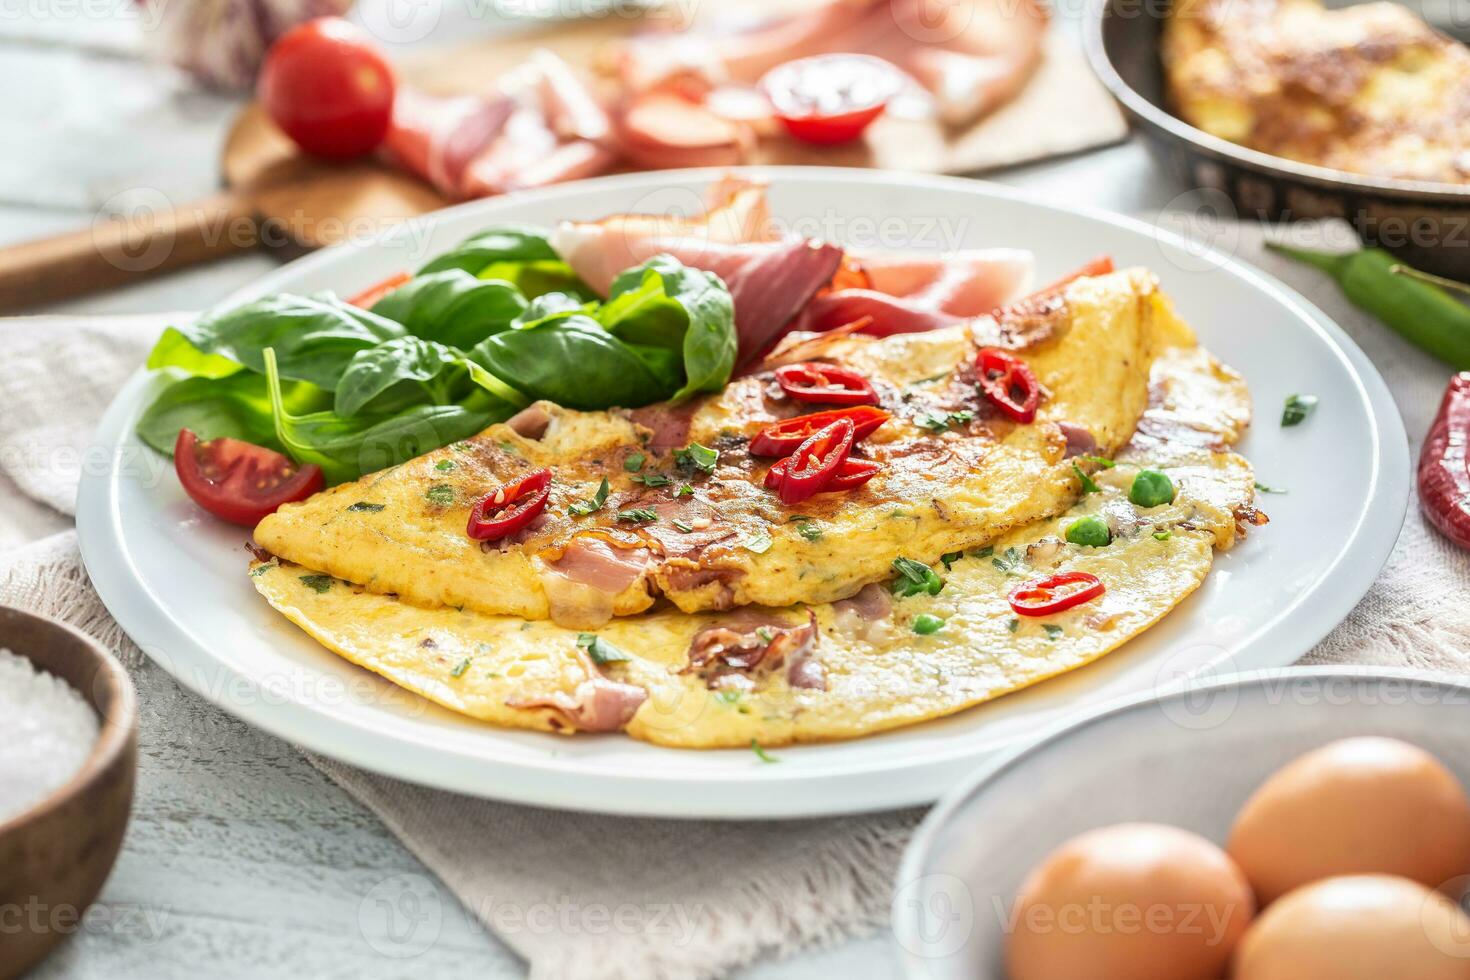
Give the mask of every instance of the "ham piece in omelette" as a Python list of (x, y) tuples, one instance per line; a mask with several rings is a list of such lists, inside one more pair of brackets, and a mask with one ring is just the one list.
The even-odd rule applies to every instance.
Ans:
[[(632, 411), (578, 412), (543, 404), (478, 436), (285, 507), (256, 527), (256, 542), (281, 558), (419, 605), (456, 607), (585, 627), (646, 610), (663, 596), (684, 612), (832, 601), (888, 577), (898, 556), (933, 563), (943, 554), (993, 541), (1011, 528), (1062, 513), (1079, 497), (1080, 486), (1072, 451), (1110, 455), (1128, 442), (1147, 403), (1149, 372), (1162, 330), (1177, 322), (1151, 274), (1135, 270), (1073, 281), (1062, 292), (963, 325), (894, 337), (835, 336), (809, 354), (866, 375), (892, 419), (865, 440), (861, 452), (882, 467), (877, 476), (853, 491), (820, 494), (790, 508), (762, 485), (771, 461), (750, 454), (749, 440), (772, 422), (813, 410), (786, 398), (766, 370), (740, 377), (718, 395), (682, 406), (656, 406)], [(553, 471), (549, 505), (540, 519), (510, 539), (482, 544), (464, 533), (470, 508), (485, 494), (541, 466)], [(1027, 362), (1045, 390), (1034, 424), (1018, 424), (1004, 417), (976, 390), (975, 359), (979, 346), (1003, 347)], [(599, 484), (606, 478), (610, 491), (597, 507)]]

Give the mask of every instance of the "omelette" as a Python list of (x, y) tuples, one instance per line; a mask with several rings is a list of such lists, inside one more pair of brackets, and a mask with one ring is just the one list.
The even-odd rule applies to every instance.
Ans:
[(1170, 100), (1181, 118), (1212, 135), (1291, 160), (1381, 177), (1455, 183), (1470, 182), (1470, 52), (1464, 45), (1435, 31), (1412, 11), (1397, 3), (1375, 2), (1328, 10), (1317, 0), (1176, 0), (1164, 29), (1161, 52)]
[[(540, 402), (510, 422), (396, 467), (280, 508), (256, 527), (256, 542), (278, 558), (351, 583), (392, 610), (394, 601), (550, 622), (527, 628), (537, 640), (559, 626), (596, 629), (615, 617), (642, 614), (663, 598), (683, 613), (834, 602), (887, 578), (897, 557), (932, 564), (946, 553), (987, 545), (1019, 527), (1066, 512), (1081, 494), (1085, 473), (1072, 457), (1079, 451), (1109, 457), (1127, 443), (1147, 405), (1150, 367), (1159, 349), (1186, 332), (1149, 272), (1133, 270), (1076, 280), (1061, 290), (963, 325), (896, 336), (824, 335), (775, 352), (764, 369), (732, 381), (721, 393), (684, 406), (661, 405), (633, 411), (579, 412)], [(836, 363), (869, 379), (888, 418), (860, 447), (879, 474), (860, 487), (787, 506), (763, 484), (773, 460), (753, 455), (752, 438), (773, 423), (813, 411), (773, 384), (770, 366), (783, 357)], [(497, 543), (474, 541), (464, 531), (471, 507), (496, 488), (542, 467), (552, 471), (549, 504), (535, 524)], [(982, 347), (999, 348), (1025, 361), (1043, 389), (1034, 423), (1020, 424), (998, 412), (977, 386), (976, 353)], [(648, 630), (655, 617), (625, 628)]]
[[(645, 614), (615, 618), (594, 632), (566, 628), (549, 621), (445, 606), (426, 608), (277, 556), (251, 565), (254, 587), (282, 614), (340, 656), (456, 712), (497, 725), (567, 733), (621, 731), (638, 740), (685, 748), (768, 746), (862, 736), (954, 713), (1084, 665), (1108, 653), (1157, 622), (1203, 582), (1217, 550), (1229, 549), (1248, 527), (1266, 521), (1254, 507), (1254, 476), (1246, 460), (1229, 450), (1250, 420), (1249, 396), (1242, 379), (1196, 345), (1187, 327), (1173, 317), (1160, 315), (1157, 357), (1151, 358), (1147, 407), (1112, 460), (1090, 460), (1081, 486), (1060, 513), (1013, 525), (984, 545), (951, 550), (931, 565), (900, 559), (894, 583), (871, 584), (838, 601), (689, 613), (666, 604)], [(1106, 590), (1085, 603), (1045, 616), (1018, 616), (1009, 599), (1038, 580), (1064, 573), (1093, 574)], [(1134, 501), (1144, 471), (1165, 475), (1174, 487), (1173, 499)], [(1071, 540), (1080, 521), (1107, 527), (1107, 541), (1082, 545)], [(894, 515), (901, 549), (918, 544), (912, 515)]]

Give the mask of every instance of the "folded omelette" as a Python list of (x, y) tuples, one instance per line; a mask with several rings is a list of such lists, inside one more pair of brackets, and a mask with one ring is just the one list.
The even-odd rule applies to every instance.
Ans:
[[(1150, 366), (1160, 346), (1181, 328), (1150, 273), (1134, 270), (1075, 281), (1060, 294), (956, 327), (882, 338), (854, 336), (819, 339), (820, 355), (867, 376), (892, 418), (863, 443), (883, 472), (856, 491), (816, 496), (796, 509), (783, 507), (762, 484), (771, 461), (750, 454), (750, 438), (773, 422), (812, 410), (783, 396), (767, 369), (732, 381), (721, 394), (687, 406), (656, 406), (631, 412), (578, 412), (544, 403), (473, 438), (284, 507), (257, 526), (256, 542), (281, 558), (423, 606), (448, 606), (585, 628), (650, 609), (662, 598), (686, 612), (835, 601), (889, 577), (896, 557), (932, 563), (953, 550), (985, 545), (1016, 527), (1065, 512), (1081, 490), (1067, 447), (1082, 438), (1090, 453), (1109, 457), (1126, 443), (1147, 404)], [(539, 523), (511, 540), (483, 545), (464, 534), (469, 510), (484, 493), (543, 466), (554, 474), (549, 505)], [(1046, 392), (1034, 424), (1019, 425), (999, 414), (977, 390), (974, 362), (979, 347), (999, 347), (1024, 358)]]
[[(1254, 478), (1248, 462), (1230, 450), (1250, 419), (1249, 395), (1241, 378), (1200, 349), (1147, 273), (1129, 272), (1078, 281), (1062, 298), (958, 329), (829, 347), (824, 353), (870, 373), (900, 421), (871, 448), (896, 473), (855, 493), (808, 500), (797, 515), (756, 494), (758, 466), (739, 447), (752, 430), (786, 414), (757, 374), (676, 419), (545, 410), (530, 434), (500, 425), (471, 441), (316, 496), (262, 523), (256, 538), (274, 555), (251, 565), (252, 582), (269, 603), (329, 649), (449, 709), (497, 725), (568, 733), (622, 731), (637, 739), (677, 747), (765, 746), (856, 737), (949, 714), (1085, 665), (1149, 628), (1200, 585), (1219, 551), (1265, 519), (1254, 507)], [(475, 490), (552, 459), (563, 482), (551, 499), (557, 515), (514, 546), (482, 548), (464, 537), (465, 513)], [(546, 576), (578, 541), (588, 538), (646, 552), (637, 581), (593, 611), (594, 626), (562, 625)], [(974, 379), (956, 378), (977, 343), (1005, 343), (1025, 357), (1049, 392), (1036, 424), (1022, 427), (959, 407)], [(626, 529), (608, 518), (622, 508), (652, 507), (697, 506), (708, 526), (732, 529), (683, 552), (651, 528)], [(1018, 616), (1009, 599), (1025, 583), (1071, 572), (1091, 573), (1106, 586), (1100, 597), (1054, 614)], [(712, 473), (680, 473), (672, 455), (689, 440), (720, 452)], [(616, 487), (594, 521), (566, 515), (601, 473)], [(1175, 492), (1167, 503), (1134, 502), (1132, 487), (1144, 469), (1166, 474)], [(1107, 527), (1106, 544), (1073, 544), (1071, 529), (1082, 520)], [(732, 573), (702, 583), (676, 571)], [(424, 499), (441, 484), (453, 490), (442, 502)], [(668, 473), (668, 485), (632, 477)]]

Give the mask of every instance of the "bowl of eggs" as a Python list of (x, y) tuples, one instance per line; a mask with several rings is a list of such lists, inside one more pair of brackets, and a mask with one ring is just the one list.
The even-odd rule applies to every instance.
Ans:
[(901, 868), (892, 910), (894, 931), (908, 975), (915, 980), (1246, 980), (1470, 980), (1470, 918), (1463, 909), (1470, 880), (1470, 686), (1412, 671), (1323, 667), (1233, 675), (1172, 687), (1164, 693), (1114, 704), (1066, 724), (991, 766), (935, 808), (918, 831)]

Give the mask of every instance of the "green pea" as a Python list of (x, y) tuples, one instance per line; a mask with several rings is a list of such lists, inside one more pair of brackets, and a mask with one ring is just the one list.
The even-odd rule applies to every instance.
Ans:
[(920, 635), (929, 635), (935, 633), (945, 625), (946, 621), (939, 617), (928, 614), (920, 614), (913, 619), (912, 626), (913, 632)]
[(1067, 541), (1074, 544), (1093, 547), (1105, 547), (1111, 543), (1111, 532), (1107, 522), (1098, 517), (1089, 515), (1072, 522), (1066, 529), (1065, 536)]
[(1129, 491), (1129, 500), (1136, 505), (1143, 507), (1152, 507), (1172, 503), (1176, 495), (1176, 489), (1168, 476), (1158, 470), (1150, 469), (1143, 469), (1135, 476)]

